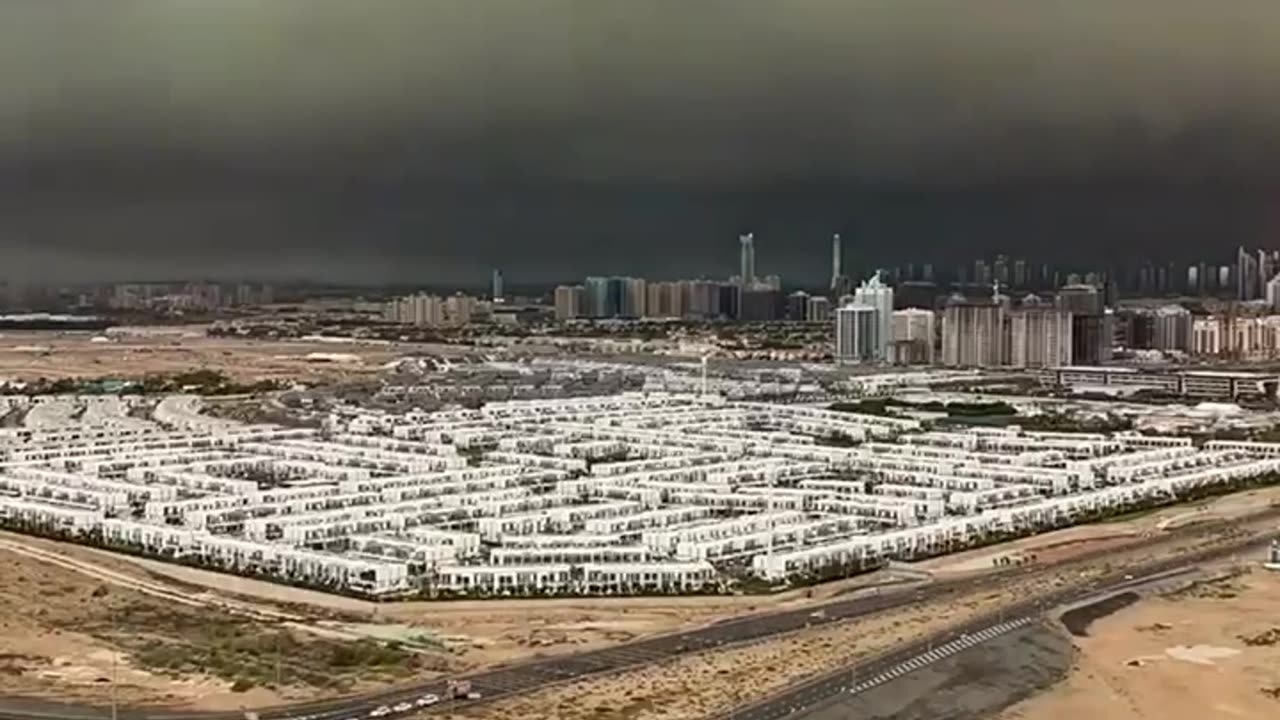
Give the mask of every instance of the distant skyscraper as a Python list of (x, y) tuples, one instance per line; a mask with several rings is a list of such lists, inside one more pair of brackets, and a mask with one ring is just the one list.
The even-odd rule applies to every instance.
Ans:
[(647, 282), (644, 278), (627, 277), (610, 279), (620, 281), (622, 287), (617, 315), (628, 318), (640, 318), (646, 316), (647, 288)]
[(581, 317), (584, 313), (584, 287), (579, 285), (561, 285), (556, 288), (554, 297), (556, 318), (562, 321)]
[(837, 233), (832, 236), (832, 262), (831, 289), (835, 289), (837, 281), (843, 274), (842, 259), (842, 242), (840, 234)]
[[(1071, 363), (1078, 365), (1096, 365), (1109, 357), (1112, 340), (1111, 328), (1105, 316), (1104, 297), (1096, 286), (1084, 283), (1075, 283), (1062, 287), (1057, 296), (1057, 308), (1070, 314), (1072, 326), (1071, 334), (1072, 352)], [(1150, 277), (1152, 268), (1144, 268)]]
[(973, 265), (973, 276), (972, 280), (974, 284), (982, 286), (990, 286), (993, 278), (990, 266), (982, 259), (977, 259)]
[(1192, 315), (1186, 308), (1176, 305), (1170, 305), (1156, 310), (1153, 331), (1153, 348), (1164, 351), (1179, 351), (1186, 352), (1190, 350), (1193, 321)]
[(770, 321), (780, 319), (785, 311), (785, 300), (780, 292), (763, 286), (758, 286), (754, 289), (740, 291), (739, 296), (738, 319), (746, 321)]
[(1259, 250), (1257, 261), (1257, 293), (1255, 297), (1265, 297), (1267, 283), (1276, 276), (1276, 267), (1275, 263), (1276, 259), (1275, 253), (1264, 250)]
[(446, 322), (451, 325), (460, 326), (470, 323), (476, 311), (477, 303), (474, 297), (460, 293), (456, 293), (445, 300), (445, 308)]
[(722, 304), (722, 285), (718, 282), (707, 280), (682, 281), (681, 293), (688, 296), (684, 302), (686, 315), (694, 318), (707, 319), (729, 314), (730, 309)]
[(810, 296), (805, 291), (797, 291), (787, 296), (786, 319), (795, 322), (805, 322), (808, 318), (808, 303)]
[(892, 312), (892, 348), (893, 362), (901, 365), (924, 364), (933, 364), (935, 356), (936, 333), (935, 329), (936, 315), (932, 310), (917, 308), (909, 308)]
[(502, 270), (495, 268), (493, 270), (493, 279), (492, 286), (489, 290), (493, 292), (493, 302), (502, 302), (505, 296), (503, 295), (502, 278)]
[(854, 291), (854, 304), (870, 306), (875, 309), (877, 314), (877, 329), (875, 356), (880, 361), (890, 361), (889, 347), (892, 341), (892, 315), (894, 303), (894, 293), (892, 288), (882, 283), (877, 272)]
[(644, 313), (645, 317), (654, 318), (682, 318), (689, 312), (689, 303), (691, 296), (687, 288), (689, 281), (677, 282), (647, 282), (646, 297)]
[(831, 303), (826, 297), (820, 296), (812, 296), (807, 298), (807, 304), (805, 314), (806, 320), (810, 322), (825, 322), (829, 321), (831, 313)]
[(1072, 317), (1069, 313), (1050, 307), (1026, 305), (1009, 313), (1009, 365), (1021, 368), (1038, 368), (1068, 365), (1071, 361), (1072, 337)]
[(875, 307), (854, 304), (838, 308), (836, 312), (836, 330), (835, 359), (841, 363), (853, 363), (870, 362), (877, 359), (877, 348), (880, 344), (877, 311)]
[(1104, 298), (1096, 286), (1082, 283), (1076, 283), (1061, 288), (1058, 293), (1057, 302), (1059, 308), (1074, 315), (1102, 315), (1104, 307)]
[(1071, 315), (1072, 326), (1071, 335), (1072, 346), (1071, 363), (1075, 365), (1095, 366), (1110, 358), (1112, 337), (1110, 317), (1103, 315)]
[(584, 285), (584, 302), (581, 312), (582, 316), (594, 318), (605, 318), (614, 316), (617, 311), (617, 304), (613, 302), (610, 296), (610, 279), (605, 277), (594, 276), (585, 278)]
[(1002, 304), (988, 301), (970, 302), (961, 297), (954, 297), (944, 310), (942, 338), (942, 360), (945, 365), (964, 367), (992, 367), (1002, 365), (1004, 356), (1003, 333), (1004, 309)]
[(752, 232), (740, 235), (740, 263), (739, 282), (742, 288), (749, 289), (754, 285), (756, 279), (754, 239)]
[(1280, 312), (1280, 275), (1277, 275), (1268, 281), (1265, 286), (1265, 298), (1269, 308), (1276, 312)]
[(1258, 264), (1257, 259), (1244, 248), (1240, 247), (1237, 253), (1237, 259), (1235, 273), (1235, 277), (1237, 285), (1237, 299), (1243, 301), (1251, 300), (1257, 297), (1257, 286)]
[(384, 307), (384, 319), (390, 322), (420, 326), (441, 326), (446, 324), (446, 302), (439, 297), (420, 294), (402, 297), (388, 302)]

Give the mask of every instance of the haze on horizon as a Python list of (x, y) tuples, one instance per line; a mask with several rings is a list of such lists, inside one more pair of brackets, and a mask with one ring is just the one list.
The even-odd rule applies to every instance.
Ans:
[(1262, 0), (1046, 0), (854, 0), (627, 2), (608, 0), (222, 0), (216, 3), (170, 0), (9, 0), (0, 9), (0, 275), (58, 279), (104, 279), (187, 274), (378, 281), (481, 282), (488, 268), (501, 265), (513, 282), (615, 272), (662, 276), (731, 273), (739, 230), (756, 232), (760, 270), (813, 281), (825, 276), (829, 232), (844, 231), (852, 259), (961, 259), (997, 249), (1049, 257), (1224, 256), (1238, 243), (1269, 245), (1279, 236), (1280, 142), (1280, 5)]

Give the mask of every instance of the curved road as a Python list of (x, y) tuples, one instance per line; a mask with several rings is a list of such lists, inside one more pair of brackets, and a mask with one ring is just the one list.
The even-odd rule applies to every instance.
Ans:
[(1254, 537), (1234, 543), (1146, 564), (1122, 572), (1083, 587), (1072, 587), (979, 617), (943, 632), (916, 639), (869, 660), (833, 671), (795, 686), (775, 696), (735, 709), (724, 720), (778, 720), (813, 708), (844, 692), (860, 693), (1007, 633), (1041, 620), (1047, 610), (1091, 597), (1107, 595), (1190, 572), (1198, 564), (1222, 559), (1243, 551), (1265, 547), (1276, 533), (1263, 537)]
[[(872, 593), (789, 610), (774, 611), (737, 618), (696, 629), (572, 655), (531, 660), (466, 676), (483, 698), (467, 704), (528, 692), (556, 682), (615, 672), (721, 646), (748, 643), (811, 626), (850, 619), (922, 601), (992, 587), (1001, 580), (1095, 560), (1106, 555), (1157, 546), (1214, 529), (1231, 529), (1245, 520), (1239, 519), (1192, 525), (1115, 549), (1102, 549), (1054, 563), (1014, 568), (970, 578), (944, 581)], [(366, 717), (373, 708), (416, 699), (425, 694), (445, 695), (445, 680), (434, 681), (355, 697), (284, 706), (260, 711), (261, 720), (343, 720)], [(0, 720), (101, 720), (110, 716), (109, 709), (8, 699), (0, 701)], [(229, 720), (243, 717), (242, 713), (204, 713), (188, 711), (119, 710), (121, 719), (172, 720)], [(1156, 562), (1125, 572), (1132, 575), (1162, 572), (1198, 560), (1190, 559), (1206, 553), (1230, 554), (1260, 541), (1256, 536), (1244, 542), (1237, 541), (1199, 553)], [(1058, 605), (1079, 593), (1089, 594), (1100, 592), (1097, 585), (1086, 588), (1070, 587), (1051, 596)], [(1249, 517), (1253, 522), (1280, 515), (1279, 507)], [(1017, 607), (1000, 612), (1004, 618), (1016, 617)], [(936, 642), (935, 637), (920, 642)]]

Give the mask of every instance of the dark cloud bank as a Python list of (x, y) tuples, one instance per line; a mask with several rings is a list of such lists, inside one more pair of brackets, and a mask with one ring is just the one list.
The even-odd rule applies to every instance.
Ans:
[(503, 265), (512, 279), (555, 279), (594, 271), (686, 275), (731, 270), (737, 231), (756, 230), (761, 268), (801, 279), (823, 276), (828, 232), (841, 229), (854, 241), (849, 253), (865, 260), (945, 259), (1004, 249), (1054, 257), (1223, 254), (1235, 244), (1280, 241), (1280, 82), (1280, 5), (1271, 0), (967, 0), (649, 0), (219, 0), (9, 0), (0, 5), (0, 261), (5, 272), (72, 279), (192, 274), (479, 282), (488, 266)]

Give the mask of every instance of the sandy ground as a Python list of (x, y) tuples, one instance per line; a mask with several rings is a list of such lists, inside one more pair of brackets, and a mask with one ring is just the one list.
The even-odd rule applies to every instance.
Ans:
[[(299, 616), (287, 609), (172, 586), (16, 543), (0, 537), (0, 694), (109, 704), (113, 677), (117, 680), (117, 700), (123, 705), (160, 704), (206, 710), (230, 710), (343, 694), (410, 679), (463, 670), (447, 653), (428, 653), (415, 657), (416, 671), (405, 667), (339, 669), (324, 660), (337, 648), (350, 646), (368, 637), (336, 629), (326, 631), (324, 618)], [(219, 652), (225, 658), (217, 666), (227, 668), (235, 648), (258, 645), (257, 639), (283, 633), (291, 639), (292, 647), (308, 649), (282, 660), (282, 683), (276, 688), (258, 680), (252, 688), (233, 690), (233, 680), (210, 669), (184, 668), (176, 677), (158, 670), (155, 662), (142, 662), (135, 653), (159, 647), (171, 658), (199, 650), (198, 664), (211, 668)], [(303, 671), (313, 680), (299, 683), (288, 681)], [(254, 652), (263, 663), (275, 662), (270, 653)], [(329, 685), (330, 676), (343, 682)]]
[(1007, 710), (1000, 720), (1050, 720), (1085, 717), (1095, 720), (1201, 720), (1208, 718), (1235, 718), (1271, 720), (1280, 716), (1280, 573), (1265, 571), (1254, 565), (1248, 573), (1167, 596), (1148, 598), (1092, 623), (1085, 637), (1074, 638), (1079, 653), (1069, 678), (1056, 688)]
[[(445, 717), (505, 720), (636, 720), (713, 717), (754, 698), (765, 697), (798, 682), (894, 646), (911, 637), (939, 631), (1008, 604), (1046, 594), (1068, 582), (1084, 583), (1151, 558), (1213, 543), (1223, 538), (1217, 534), (1213, 539), (1180, 540), (1158, 548), (1132, 552), (1119, 551), (1101, 561), (1067, 569), (1033, 571), (967, 596), (943, 598), (850, 622), (807, 629), (756, 644), (715, 650), (606, 677), (581, 680), (452, 714)], [(1252, 529), (1274, 526), (1274, 521), (1249, 524)]]
[(106, 583), (127, 588), (160, 599), (189, 602), (266, 621), (284, 621), (295, 627), (325, 636), (351, 639), (364, 636), (391, 640), (421, 635), (436, 639), (448, 648), (456, 670), (465, 671), (528, 658), (581, 651), (684, 629), (767, 609), (781, 609), (819, 602), (840, 593), (894, 580), (890, 573), (876, 573), (807, 590), (799, 590), (776, 596), (515, 600), (387, 603), (378, 604), (154, 561), (74, 545), (0, 531), (0, 551), (27, 548), (44, 562), (54, 561), (79, 572), (68, 580), (82, 583)]
[[(204, 369), (220, 371), (237, 380), (290, 379), (313, 381), (363, 375), (377, 371), (383, 364), (399, 356), (406, 349), (388, 345), (207, 338), (201, 325), (165, 333), (114, 336), (110, 342), (91, 342), (96, 333), (25, 332), (7, 332), (0, 336), (0, 378), (16, 378), (25, 380), (108, 376), (117, 377), (135, 377), (151, 373), (173, 373)], [(306, 355), (317, 352), (358, 355), (359, 363), (320, 363), (307, 361)]]
[(286, 695), (263, 689), (235, 695), (229, 692), (230, 683), (204, 677), (181, 682), (133, 667), (127, 654), (97, 636), (76, 628), (81, 622), (104, 607), (125, 608), (148, 597), (126, 589), (112, 588), (106, 596), (96, 596), (99, 585), (68, 569), (5, 551), (0, 551), (5, 581), (0, 586), (0, 686), (5, 694), (18, 694), (104, 704), (110, 701), (111, 677), (117, 677), (117, 697), (122, 704), (158, 701), (211, 709), (232, 709), (245, 705), (277, 703)]

